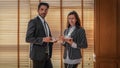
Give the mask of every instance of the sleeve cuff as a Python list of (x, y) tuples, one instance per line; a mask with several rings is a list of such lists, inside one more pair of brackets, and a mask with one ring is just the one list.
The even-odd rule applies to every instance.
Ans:
[(77, 48), (77, 45), (74, 41), (71, 46), (71, 47), (76, 48)]

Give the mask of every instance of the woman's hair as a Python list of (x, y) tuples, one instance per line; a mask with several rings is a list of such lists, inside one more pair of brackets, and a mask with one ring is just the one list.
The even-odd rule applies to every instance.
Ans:
[(76, 28), (80, 28), (81, 26), (80, 22), (81, 24), (80, 19), (76, 11), (72, 11), (68, 14), (67, 19), (67, 28), (71, 27), (70, 26), (68, 19), (68, 18), (70, 15), (74, 15), (76, 19), (77, 20), (75, 24)]

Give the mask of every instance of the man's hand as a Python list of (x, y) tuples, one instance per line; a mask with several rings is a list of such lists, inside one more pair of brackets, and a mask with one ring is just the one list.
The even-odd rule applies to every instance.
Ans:
[(51, 37), (44, 37), (43, 40), (43, 42), (50, 42), (51, 41)]

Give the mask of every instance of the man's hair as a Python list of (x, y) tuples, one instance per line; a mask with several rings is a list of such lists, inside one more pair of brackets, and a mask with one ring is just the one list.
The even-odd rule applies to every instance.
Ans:
[(39, 9), (42, 5), (47, 6), (47, 8), (49, 8), (49, 4), (45, 2), (40, 2), (38, 6), (38, 11)]

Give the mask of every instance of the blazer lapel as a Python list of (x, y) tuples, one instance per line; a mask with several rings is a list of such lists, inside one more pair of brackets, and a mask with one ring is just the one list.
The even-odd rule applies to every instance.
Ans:
[(77, 29), (76, 27), (72, 33), (71, 32), (71, 37), (73, 37), (76, 33)]
[[(37, 17), (37, 21), (38, 19), (37, 25), (38, 27), (43, 29), (44, 30), (44, 34), (45, 32), (45, 30), (43, 25), (42, 22), (38, 16)], [(49, 36), (51, 36), (51, 33), (48, 23), (46, 22), (47, 25), (49, 30)], [(47, 34), (45, 34), (45, 35), (46, 35)]]
[[(71, 37), (75, 36), (73, 35), (76, 34), (77, 28), (75, 28), (71, 34)], [(66, 29), (65, 33), (64, 34), (64, 35), (68, 35), (69, 29)]]
[(64, 35), (67, 35), (69, 31), (69, 29), (66, 29)]

